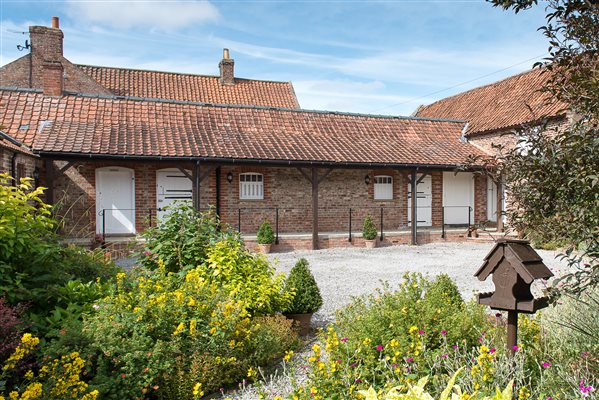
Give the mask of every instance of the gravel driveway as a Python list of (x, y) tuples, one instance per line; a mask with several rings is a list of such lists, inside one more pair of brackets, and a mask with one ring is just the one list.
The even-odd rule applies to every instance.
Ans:
[[(434, 276), (445, 272), (455, 280), (464, 298), (469, 300), (477, 291), (489, 291), (493, 289), (492, 282), (481, 282), (473, 276), (482, 263), (484, 258), (493, 246), (493, 243), (435, 243), (417, 246), (400, 245), (373, 249), (357, 248), (339, 248), (314, 251), (299, 251), (271, 254), (267, 257), (275, 263), (277, 270), (287, 273), (299, 258), (303, 257), (308, 260), (323, 297), (323, 307), (314, 317), (314, 324), (321, 325), (331, 321), (335, 310), (350, 302), (352, 297), (372, 292), (376, 288), (381, 286), (381, 281), (388, 281), (393, 289), (401, 282), (404, 272), (420, 272), (425, 275)], [(553, 271), (563, 267), (555, 257), (558, 252), (539, 250), (539, 253), (548, 267)]]

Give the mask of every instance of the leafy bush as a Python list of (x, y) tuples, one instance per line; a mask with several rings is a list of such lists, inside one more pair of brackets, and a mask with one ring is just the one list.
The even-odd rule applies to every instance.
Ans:
[(229, 297), (229, 290), (224, 290), (220, 283), (206, 278), (206, 270), (200, 267), (178, 274), (168, 273), (160, 261), (159, 268), (153, 272), (141, 270), (129, 277), (120, 273), (114, 292), (98, 304), (100, 309), (84, 322), (83, 333), (89, 337), (89, 346), (83, 351), (94, 359), (92, 386), (100, 391), (102, 398), (121, 398), (153, 397), (177, 399), (192, 399), (194, 390), (206, 393), (237, 382), (247, 375), (249, 368), (281, 356), (295, 338), (289, 325), (282, 322), (282, 317), (269, 317), (252, 319), (242, 300)]
[(114, 275), (117, 270), (111, 260), (106, 258), (98, 251), (92, 252), (73, 246), (63, 247), (56, 233), (57, 223), (51, 216), (50, 207), (41, 200), (43, 188), (32, 188), (30, 179), (22, 179), (20, 185), (8, 186), (12, 178), (5, 174), (0, 174), (0, 257), (0, 296), (5, 298), (6, 302), (13, 305), (26, 303), (27, 309), (23, 317), (33, 322), (31, 328), (33, 332), (45, 333), (48, 329), (46, 318), (53, 312), (60, 301), (60, 289), (70, 280), (80, 279), (83, 283), (99, 278), (106, 279)]
[(257, 242), (260, 244), (270, 244), (274, 243), (275, 237), (274, 233), (270, 224), (268, 221), (264, 221), (260, 226), (257, 233)]
[[(22, 376), (14, 376), (27, 357), (31, 356), (41, 341), (27, 332), (22, 337), (17, 347), (8, 359), (4, 362), (0, 371), (0, 399), (5, 399), (4, 394), (11, 399), (67, 399), (94, 400), (99, 395), (97, 391), (88, 391), (88, 384), (81, 380), (81, 375), (84, 371), (85, 362), (77, 352), (52, 360), (45, 360), (38, 368), (30, 369)], [(18, 380), (18, 384), (9, 384), (13, 380)]]
[(369, 240), (373, 240), (376, 238), (377, 234), (377, 230), (375, 225), (371, 217), (367, 216), (364, 221), (363, 226), (362, 234), (364, 239)]
[(204, 263), (207, 249), (222, 240), (234, 240), (241, 242), (239, 235), (227, 227), (222, 227), (218, 218), (213, 211), (201, 213), (186, 203), (179, 203), (169, 210), (168, 218), (161, 219), (159, 226), (147, 229), (142, 235), (146, 240), (145, 248), (140, 257), (140, 264), (149, 269), (157, 269), (159, 259), (163, 262), (169, 272), (175, 272), (196, 267)]
[(242, 301), (244, 307), (254, 314), (271, 314), (285, 308), (291, 299), (291, 294), (283, 291), (284, 285), (284, 276), (280, 274), (275, 274), (275, 270), (268, 262), (264, 256), (250, 252), (237, 240), (229, 238), (215, 244), (207, 250), (205, 263), (197, 270), (206, 281), (216, 283), (234, 298)]
[(309, 263), (305, 258), (301, 258), (291, 270), (289, 275), (286, 280), (285, 285), (285, 292), (290, 293), (294, 293), (293, 299), (290, 304), (285, 308), (284, 312), (290, 314), (296, 314), (313, 313), (319, 310), (322, 305), (322, 298), (316, 282), (309, 268)]

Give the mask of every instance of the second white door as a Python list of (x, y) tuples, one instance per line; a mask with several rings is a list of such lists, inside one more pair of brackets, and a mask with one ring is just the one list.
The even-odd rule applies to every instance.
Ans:
[(166, 169), (158, 170), (156, 178), (157, 188), (157, 192), (156, 197), (158, 210), (157, 215), (159, 220), (163, 219), (169, 213), (169, 208), (178, 202), (192, 202), (192, 181), (178, 169), (174, 168), (172, 169)]

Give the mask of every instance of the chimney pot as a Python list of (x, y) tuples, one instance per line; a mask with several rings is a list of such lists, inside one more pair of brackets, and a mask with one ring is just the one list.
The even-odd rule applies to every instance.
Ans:
[(53, 16), (52, 19), (52, 28), (59, 29), (59, 17)]
[(229, 49), (225, 48), (223, 50), (223, 59), (228, 59), (230, 58), (229, 53)]

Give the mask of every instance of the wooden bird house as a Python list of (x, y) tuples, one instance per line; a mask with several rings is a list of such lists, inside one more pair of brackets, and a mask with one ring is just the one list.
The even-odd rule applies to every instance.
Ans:
[(532, 313), (548, 305), (547, 298), (535, 299), (531, 292), (531, 285), (535, 279), (546, 279), (553, 276), (536, 251), (531, 247), (529, 242), (524, 240), (500, 239), (495, 246), (485, 258), (483, 264), (475, 274), (480, 281), (485, 281), (491, 274), (495, 289), (493, 293), (478, 293), (478, 303), (487, 305), (494, 309)]

